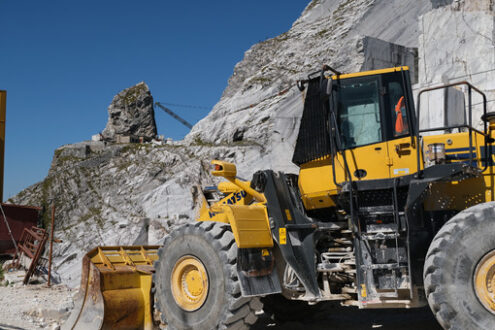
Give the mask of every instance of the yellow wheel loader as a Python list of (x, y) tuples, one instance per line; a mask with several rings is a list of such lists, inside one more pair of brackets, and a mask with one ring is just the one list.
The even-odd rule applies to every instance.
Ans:
[[(419, 93), (415, 110), (408, 67), (401, 67), (349, 74), (343, 74), (325, 65), (322, 70), (299, 82), (297, 87), (307, 95), (292, 161), (300, 168), (299, 175), (264, 170), (256, 172), (249, 182), (238, 179), (235, 165), (214, 159), (212, 174), (227, 179), (214, 189), (205, 189), (201, 211), (196, 222), (177, 227), (166, 237), (161, 247), (134, 247), (96, 248), (85, 257), (79, 304), (65, 328), (153, 328), (152, 314), (171, 329), (248, 329), (256, 320), (255, 311), (262, 308), (278, 320), (296, 318), (316, 310), (326, 301), (339, 301), (342, 305), (363, 308), (414, 308), (429, 304), (439, 323), (446, 329), (495, 329), (495, 223), (493, 142), (495, 133), (495, 113), (486, 113), (486, 96), (471, 84), (464, 82), (424, 90)], [(425, 94), (442, 90), (466, 93), (468, 102), (459, 108), (463, 122), (447, 119), (438, 127), (420, 128), (421, 103)], [(473, 109), (474, 105), (483, 106), (483, 129), (473, 126)], [(445, 106), (445, 118), (454, 111)], [(475, 94), (481, 100), (480, 104), (473, 104)]]

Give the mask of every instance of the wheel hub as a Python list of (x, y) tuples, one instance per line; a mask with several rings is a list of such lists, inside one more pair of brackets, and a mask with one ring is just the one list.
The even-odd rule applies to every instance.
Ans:
[(474, 280), (475, 292), (478, 298), (484, 307), (489, 311), (495, 315), (495, 250), (492, 250), (481, 259), (476, 268), (474, 276)]
[(172, 294), (177, 304), (186, 311), (194, 311), (200, 308), (206, 300), (208, 293), (208, 278), (206, 269), (200, 260), (193, 256), (188, 255), (180, 258), (176, 263), (172, 271), (171, 282)]

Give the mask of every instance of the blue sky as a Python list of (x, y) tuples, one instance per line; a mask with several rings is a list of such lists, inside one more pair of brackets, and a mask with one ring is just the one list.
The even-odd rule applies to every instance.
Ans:
[[(0, 89), (7, 90), (7, 111), (4, 200), (46, 176), (55, 149), (62, 145), (87, 140), (104, 128), (107, 120), (107, 108), (115, 94), (121, 90), (144, 80), (148, 84), (156, 101), (210, 108), (218, 101), (236, 64), (251, 45), (287, 31), (309, 1), (302, 0), (200, 1), (134, 1), (116, 0), (44, 1), (0, 0)], [(158, 109), (154, 110), (159, 134), (180, 140), (189, 130)], [(194, 124), (208, 113), (209, 109), (169, 107)]]

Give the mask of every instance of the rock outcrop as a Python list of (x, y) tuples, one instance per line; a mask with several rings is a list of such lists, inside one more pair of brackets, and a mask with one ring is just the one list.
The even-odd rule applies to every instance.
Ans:
[(148, 87), (143, 81), (133, 86), (123, 90), (113, 98), (112, 102), (108, 108), (109, 119), (106, 126), (102, 133), (103, 137), (106, 139), (114, 140), (117, 135), (124, 136), (141, 137), (149, 140), (157, 136), (157, 130), (154, 115), (153, 102), (153, 98)]
[[(196, 124), (183, 141), (163, 145), (145, 144), (105, 144), (101, 142), (86, 142), (61, 147), (56, 150), (49, 174), (45, 180), (26, 189), (9, 201), (47, 207), (53, 202), (57, 205), (56, 235), (65, 241), (55, 248), (55, 267), (67, 284), (78, 285), (81, 258), (85, 251), (97, 245), (133, 244), (137, 239), (143, 242), (143, 230), (148, 229), (148, 244), (159, 243), (171, 226), (178, 222), (193, 220), (195, 213), (195, 195), (190, 190), (195, 184), (210, 185), (218, 183), (208, 173), (210, 159), (222, 159), (237, 163), (239, 176), (249, 178), (256, 170), (268, 168), (296, 173), (298, 169), (291, 161), (302, 111), (304, 94), (295, 87), (295, 82), (326, 63), (345, 73), (404, 64), (409, 65), (421, 86), (454, 81), (457, 74), (472, 74), (465, 79), (483, 76), (474, 74), (477, 64), (484, 70), (493, 69), (493, 9), (479, 6), (483, 1), (470, 1), (468, 10), (463, 7), (463, 1), (441, 0), (313, 0), (287, 33), (252, 46), (237, 65), (220, 100), (206, 117)], [(147, 86), (143, 83), (117, 94), (109, 109), (109, 122), (103, 134), (108, 137), (123, 134), (151, 137), (156, 135), (152, 106), (153, 102)], [(147, 109), (139, 113), (139, 123), (130, 109)], [(483, 88), (492, 90), (495, 79), (491, 79)], [(471, 11), (472, 8), (483, 8), (483, 12)], [(476, 55), (480, 48), (482, 56)]]

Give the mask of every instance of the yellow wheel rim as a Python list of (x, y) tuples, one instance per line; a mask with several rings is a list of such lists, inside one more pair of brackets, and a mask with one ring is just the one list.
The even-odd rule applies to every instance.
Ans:
[(188, 255), (180, 258), (176, 263), (172, 271), (171, 283), (172, 293), (176, 303), (185, 311), (194, 311), (200, 308), (204, 303), (208, 294), (208, 278), (206, 270), (203, 264), (200, 260), (193, 256)]
[(485, 308), (492, 313), (495, 314), (495, 249), (487, 254), (481, 259), (476, 268), (474, 277), (474, 281), (475, 291), (478, 298)]

